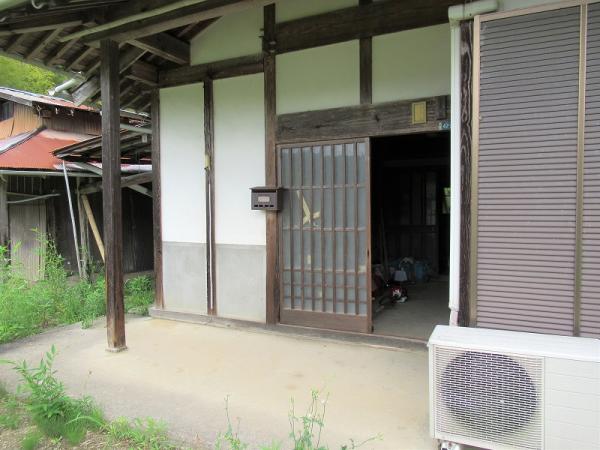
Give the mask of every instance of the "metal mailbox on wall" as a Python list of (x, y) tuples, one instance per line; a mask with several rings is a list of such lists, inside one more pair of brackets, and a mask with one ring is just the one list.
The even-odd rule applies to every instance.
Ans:
[(279, 211), (281, 208), (281, 188), (273, 187), (253, 187), (251, 190), (251, 209), (254, 210)]

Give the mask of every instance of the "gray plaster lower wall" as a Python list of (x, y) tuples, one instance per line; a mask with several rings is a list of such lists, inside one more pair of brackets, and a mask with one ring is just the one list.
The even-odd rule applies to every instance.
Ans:
[(207, 314), (206, 266), (206, 245), (198, 243), (163, 242), (163, 284), (165, 309), (169, 310), (202, 314)]
[(260, 245), (240, 245), (216, 244), (216, 295), (217, 315), (221, 317), (259, 322), (266, 322), (266, 246)]

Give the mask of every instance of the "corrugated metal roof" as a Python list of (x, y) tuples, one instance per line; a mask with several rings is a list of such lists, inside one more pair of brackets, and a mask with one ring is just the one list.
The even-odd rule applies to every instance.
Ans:
[(0, 141), (0, 168), (5, 169), (55, 170), (58, 165), (62, 164), (62, 161), (53, 155), (53, 151), (57, 149), (89, 138), (91, 136), (81, 134), (42, 129), (16, 136)]
[(75, 103), (58, 97), (55, 97), (23, 91), (5, 87), (0, 87), (0, 98), (31, 106), (34, 104), (44, 104), (66, 108), (97, 112), (97, 110), (91, 107), (84, 105), (77, 106)]

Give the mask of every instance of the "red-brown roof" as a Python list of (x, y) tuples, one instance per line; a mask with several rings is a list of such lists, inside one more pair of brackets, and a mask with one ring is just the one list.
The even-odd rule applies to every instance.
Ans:
[(68, 145), (82, 141), (91, 137), (88, 135), (50, 130), (43, 129), (32, 132), (26, 133), (3, 140), (0, 140), (0, 168), (5, 169), (54, 170), (62, 164), (62, 161), (53, 155), (53, 151)]

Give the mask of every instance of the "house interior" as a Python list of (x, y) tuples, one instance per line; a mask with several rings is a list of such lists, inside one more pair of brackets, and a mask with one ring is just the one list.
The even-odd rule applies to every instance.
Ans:
[(450, 212), (450, 137), (448, 131), (432, 132), (377, 138), (371, 140), (371, 251), (373, 304), (372, 309), (374, 334), (421, 339), (427, 339), (436, 325), (448, 322), (448, 295)]

